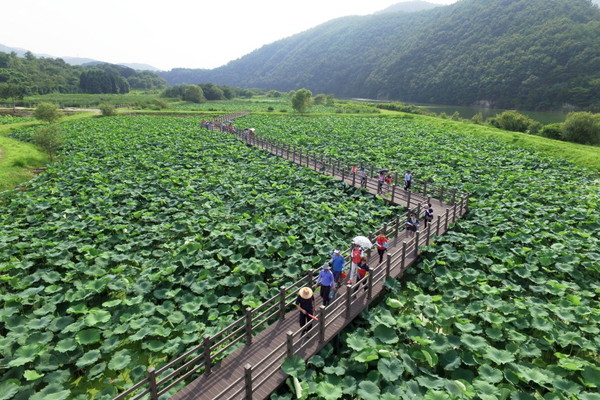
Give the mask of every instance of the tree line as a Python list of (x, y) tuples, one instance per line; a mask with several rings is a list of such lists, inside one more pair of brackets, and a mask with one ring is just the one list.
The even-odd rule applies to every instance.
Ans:
[(151, 71), (137, 71), (127, 67), (110, 64), (97, 64), (85, 66), (71, 66), (61, 59), (37, 57), (28, 51), (22, 58), (15, 53), (6, 53), (0, 52), (0, 98), (18, 100), (27, 95), (41, 95), (55, 92), (60, 93), (127, 93), (133, 89), (161, 89), (167, 86), (166, 81)]

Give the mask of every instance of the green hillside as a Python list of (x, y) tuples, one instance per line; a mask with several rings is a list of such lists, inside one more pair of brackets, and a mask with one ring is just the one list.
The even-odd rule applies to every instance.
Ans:
[(468, 105), (479, 102), (502, 108), (553, 109), (569, 105), (583, 108), (600, 105), (600, 10), (588, 0), (462, 0), (452, 5), (410, 14), (402, 12), (340, 18), (293, 36), (265, 46), (222, 67), (212, 70), (175, 69), (161, 74), (170, 84), (207, 82), (282, 90), (286, 91), (305, 87), (315, 92), (332, 93), (336, 96), (382, 98), (445, 104)]

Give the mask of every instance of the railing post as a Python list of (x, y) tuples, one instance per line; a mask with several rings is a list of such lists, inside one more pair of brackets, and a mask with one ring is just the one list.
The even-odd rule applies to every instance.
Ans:
[(394, 203), (395, 196), (396, 186), (395, 184), (392, 185), (391, 202)]
[(444, 197), (445, 191), (445, 187), (443, 186), (441, 186), (440, 191), (440, 199), (438, 199), (442, 202), (445, 202)]
[(352, 186), (355, 187), (356, 185), (356, 174), (355, 172), (351, 173), (353, 174), (352, 181)]
[(286, 287), (282, 285), (280, 288), (279, 308), (280, 314), (280, 319), (285, 319), (286, 298)]
[(455, 204), (456, 194), (456, 189), (453, 189), (452, 191), (451, 204)]
[(411, 191), (409, 188), (408, 190), (407, 207), (410, 213), (411, 206), (410, 208), (411, 195)]
[(449, 211), (451, 209), (447, 208), (446, 210), (445, 217), (445, 227), (444, 231), (445, 233), (448, 229), (448, 225)]
[(420, 231), (417, 230), (415, 233), (415, 257), (419, 256), (418, 255), (418, 253), (419, 241)]
[(462, 216), (462, 212), (463, 208), (464, 197), (461, 196), (459, 202), (459, 216)]
[(406, 256), (407, 246), (407, 242), (403, 240), (402, 249), (401, 267), (401, 271), (404, 271), (405, 267)]
[(148, 372), (148, 376), (150, 395), (150, 399), (153, 400), (159, 400), (158, 393), (156, 379), (155, 368), (151, 367), (149, 367), (147, 371)]
[(397, 241), (399, 233), (400, 222), (400, 218), (397, 214), (395, 222), (394, 239), (394, 246), (397, 242)]
[(456, 222), (457, 218), (457, 206), (456, 201), (453, 206), (453, 215), (452, 222)]
[(441, 224), (441, 216), (439, 215), (438, 214), (437, 219), (436, 232), (436, 236), (439, 236), (439, 232)]
[(370, 172), (369, 176), (372, 177), (374, 176), (374, 165), (370, 165)]
[(204, 354), (204, 358), (205, 374), (210, 374), (211, 370), (212, 361), (211, 358), (211, 339), (210, 335), (204, 335), (203, 338)]
[(245, 326), (246, 334), (246, 345), (250, 345), (252, 342), (252, 308), (248, 307), (246, 309), (246, 322)]
[(427, 182), (425, 181), (423, 185), (423, 193), (426, 197), (427, 195)]
[(387, 235), (387, 229), (388, 223), (386, 223), (388, 222), (384, 223), (383, 228), (383, 234), (386, 235)]
[(253, 390), (252, 385), (253, 387), (252, 376), (252, 367), (249, 363), (244, 366), (245, 388), (245, 395), (246, 393), (245, 399), (248, 400), (252, 400), (253, 398)]
[(468, 213), (469, 205), (469, 194), (467, 193), (465, 197), (465, 213)]
[(312, 289), (313, 284), (313, 280), (314, 272), (312, 270), (307, 273), (307, 286), (311, 288)]
[(352, 286), (351, 284), (347, 284), (346, 287), (346, 319), (350, 319), (351, 317), (351, 304)]
[(325, 339), (326, 319), (326, 307), (322, 305), (320, 307), (319, 328), (319, 341), (324, 343)]
[(372, 299), (372, 294), (373, 280), (373, 276), (372, 272), (369, 272), (367, 276), (368, 281), (367, 298), (367, 299), (369, 303)]
[(291, 331), (287, 331), (286, 336), (287, 358), (292, 357), (294, 353), (293, 346), (293, 332)]
[(426, 241), (426, 246), (428, 246), (430, 241), (431, 229), (431, 221), (430, 221), (427, 226)]
[(385, 261), (385, 277), (386, 279), (389, 278), (392, 271), (392, 255), (389, 253), (388, 252)]
[(294, 147), (293, 156), (293, 160), (292, 160), (294, 164), (296, 161), (296, 147)]

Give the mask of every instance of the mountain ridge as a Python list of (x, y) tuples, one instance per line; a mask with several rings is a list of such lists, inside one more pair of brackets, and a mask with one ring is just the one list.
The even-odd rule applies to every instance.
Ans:
[(298, 34), (266, 45), (221, 67), (211, 70), (175, 69), (160, 74), (170, 85), (186, 83), (212, 82), (216, 84), (287, 91), (304, 87), (314, 92), (334, 94), (339, 97), (357, 97), (459, 105), (469, 105), (481, 102), (502, 108), (551, 109), (566, 107), (587, 107), (600, 101), (600, 10), (588, 0), (461, 0), (451, 5), (411, 14), (388, 13), (338, 18)]

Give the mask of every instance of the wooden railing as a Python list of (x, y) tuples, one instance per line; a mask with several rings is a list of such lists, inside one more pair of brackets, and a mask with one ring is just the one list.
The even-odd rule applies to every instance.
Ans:
[[(249, 145), (264, 149), (269, 152), (322, 173), (340, 178), (355, 187), (361, 187), (377, 191), (378, 185), (376, 173), (380, 170), (373, 165), (363, 165), (367, 175), (366, 183), (362, 181), (359, 175), (351, 171), (357, 164), (342, 162), (341, 160), (323, 156), (299, 147), (284, 144), (259, 136), (235, 132), (236, 136)], [(408, 208), (417, 207), (420, 213), (420, 207), (433, 198), (447, 204), (455, 205), (457, 198), (466, 196), (466, 194), (454, 189), (413, 178), (410, 190), (404, 190), (401, 185), (392, 184), (389, 191), (385, 191), (387, 184), (383, 185), (383, 197), (393, 203), (404, 205)], [(393, 182), (398, 182), (397, 172)]]
[[(441, 193), (451, 200), (451, 207), (428, 224), (425, 230), (415, 232), (414, 237), (399, 243), (399, 238), (403, 235), (406, 220), (411, 213), (420, 214), (421, 202), (412, 207), (410, 198), (407, 203), (409, 211), (404, 215), (396, 217), (367, 236), (372, 239), (382, 232), (389, 238), (392, 245), (386, 259), (384, 268), (377, 268), (367, 275), (367, 279), (346, 287), (345, 296), (338, 296), (327, 308), (321, 307), (318, 325), (313, 326), (300, 344), (299, 339), (302, 329), (287, 332), (287, 342), (276, 347), (258, 365), (245, 365), (245, 373), (214, 399), (227, 399), (252, 398), (252, 393), (277, 372), (278, 368), (272, 369), (273, 365), (298, 352), (316, 335), (322, 342), (331, 323), (342, 315), (348, 318), (353, 304), (366, 295), (367, 303), (371, 300), (374, 286), (391, 276), (396, 277), (406, 269), (409, 260), (416, 259), (422, 246), (429, 244), (432, 238), (447, 230), (450, 223), (454, 222), (467, 211), (468, 196), (453, 190), (446, 190), (424, 182), (416, 185), (427, 195)], [(242, 344), (251, 345), (254, 337), (272, 322), (285, 318), (287, 312), (292, 308), (299, 289), (304, 286), (316, 288), (315, 277), (320, 268), (315, 268), (289, 286), (281, 286), (277, 295), (272, 297), (256, 308), (246, 308), (244, 315), (214, 335), (205, 335), (202, 342), (160, 368), (148, 368), (148, 376), (117, 396), (114, 400), (126, 399), (139, 400), (146, 397), (155, 400), (195, 374), (210, 373), (212, 366), (232, 352)], [(252, 136), (242, 137), (248, 144), (264, 148), (276, 154), (300, 160), (306, 159), (307, 164), (319, 169), (323, 166), (334, 175), (348, 176), (347, 171), (352, 167), (335, 160), (318, 157), (294, 147), (278, 145), (274, 142)], [(365, 285), (366, 291), (353, 295), (357, 285)], [(227, 393), (242, 382), (244, 386), (233, 393)], [(352, 174), (352, 185), (357, 186), (357, 177)], [(347, 249), (341, 253), (346, 258), (351, 250)], [(391, 199), (396, 198), (392, 189)]]

